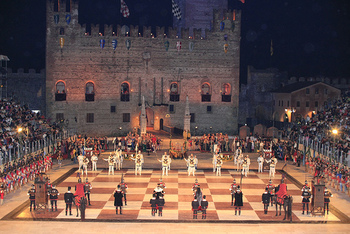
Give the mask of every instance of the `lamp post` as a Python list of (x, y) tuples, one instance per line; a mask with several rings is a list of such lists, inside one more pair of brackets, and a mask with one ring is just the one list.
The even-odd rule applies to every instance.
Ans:
[(276, 111), (274, 111), (272, 115), (273, 127), (273, 134), (272, 141), (274, 141), (275, 127), (275, 117)]

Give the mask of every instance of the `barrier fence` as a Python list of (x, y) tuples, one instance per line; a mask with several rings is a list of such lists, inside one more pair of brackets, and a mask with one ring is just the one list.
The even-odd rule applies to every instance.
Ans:
[(53, 153), (53, 148), (55, 145), (56, 147), (58, 142), (69, 137), (69, 133), (67, 131), (63, 131), (56, 134), (47, 135), (45, 138), (39, 140), (33, 141), (24, 140), (24, 142), (20, 143), (18, 143), (12, 147), (7, 150), (4, 151), (3, 148), (0, 152), (0, 166), (7, 163), (8, 162), (14, 161), (22, 158), (32, 153), (36, 153), (42, 150), (46, 153)]

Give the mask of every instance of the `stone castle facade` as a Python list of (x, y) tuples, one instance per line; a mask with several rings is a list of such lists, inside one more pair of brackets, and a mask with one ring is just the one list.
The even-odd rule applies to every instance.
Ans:
[(92, 25), (91, 29), (85, 25), (80, 25), (78, 21), (78, 1), (67, 1), (68, 7), (64, 1), (59, 4), (48, 0), (47, 5), (46, 62), (46, 114), (48, 118), (66, 121), (68, 128), (82, 134), (111, 135), (119, 135), (138, 130), (140, 125), (141, 99), (145, 98), (147, 121), (147, 126), (155, 130), (172, 128), (183, 129), (185, 112), (186, 96), (188, 96), (191, 119), (191, 132), (195, 135), (212, 132), (221, 132), (233, 135), (238, 133), (239, 84), (241, 17), (240, 11), (213, 11), (212, 30), (205, 30), (204, 38), (201, 29), (194, 29), (192, 37), (187, 29), (182, 29), (179, 35), (176, 28), (169, 28), (166, 35), (164, 28), (157, 27), (155, 35), (151, 33), (151, 27), (144, 27), (141, 35), (138, 26), (130, 26), (130, 31), (124, 31), (122, 26), (104, 25)]

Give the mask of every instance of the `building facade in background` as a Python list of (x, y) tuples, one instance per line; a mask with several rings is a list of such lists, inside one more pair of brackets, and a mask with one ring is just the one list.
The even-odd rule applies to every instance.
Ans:
[[(131, 26), (129, 31), (119, 25), (92, 25), (91, 28), (79, 24), (78, 19), (79, 10), (77, 1), (47, 1), (46, 66), (46, 111), (47, 117), (57, 121), (64, 120), (69, 123), (67, 127), (83, 134), (110, 135), (118, 135), (138, 130), (140, 125), (141, 100), (144, 95), (146, 107), (147, 126), (154, 130), (174, 128), (182, 130), (184, 125), (186, 95), (188, 96), (191, 119), (191, 132), (196, 135), (211, 132), (219, 132), (237, 135), (238, 118), (241, 18), (240, 11), (215, 11), (211, 5), (201, 12), (213, 12), (211, 31), (206, 28), (204, 37), (202, 29), (193, 29), (193, 34), (187, 29), (182, 28), (180, 35), (176, 28), (169, 28), (166, 35), (164, 28), (157, 27), (156, 36), (152, 34), (150, 27), (144, 27), (141, 35), (138, 27)], [(187, 6), (192, 1), (186, 1)]]

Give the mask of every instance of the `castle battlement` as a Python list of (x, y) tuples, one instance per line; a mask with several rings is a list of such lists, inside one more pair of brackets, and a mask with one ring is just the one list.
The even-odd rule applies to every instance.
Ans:
[[(157, 26), (155, 34), (152, 30), (150, 26), (144, 26), (141, 34), (139, 26), (129, 25), (130, 29), (127, 33), (123, 33), (121, 25), (109, 25), (105, 24), (103, 25), (91, 23), (92, 24), (80, 24), (78, 21), (78, 0), (68, 1), (69, 0), (47, 0), (47, 24), (48, 28), (57, 28), (57, 32), (59, 32), (61, 28), (65, 30), (66, 35), (74, 34), (78, 36), (102, 37), (114, 37), (112, 36), (123, 37), (125, 36), (130, 37), (159, 38), (165, 38), (174, 39), (178, 38), (187, 39), (192, 35), (192, 29), (186, 28), (181, 28), (181, 33), (178, 32), (177, 28), (169, 27), (166, 31), (164, 27)], [(240, 25), (241, 17), (241, 12), (237, 10), (225, 10), (224, 12), (213, 9), (213, 26), (211, 31), (206, 29), (204, 35), (202, 33), (202, 29), (200, 28), (193, 29), (193, 35), (192, 39), (199, 40), (209, 38), (214, 34), (221, 33), (225, 34), (234, 33), (235, 27), (231, 26), (234, 24)], [(224, 23), (224, 29), (219, 27)], [(69, 7), (65, 4), (69, 3)]]

